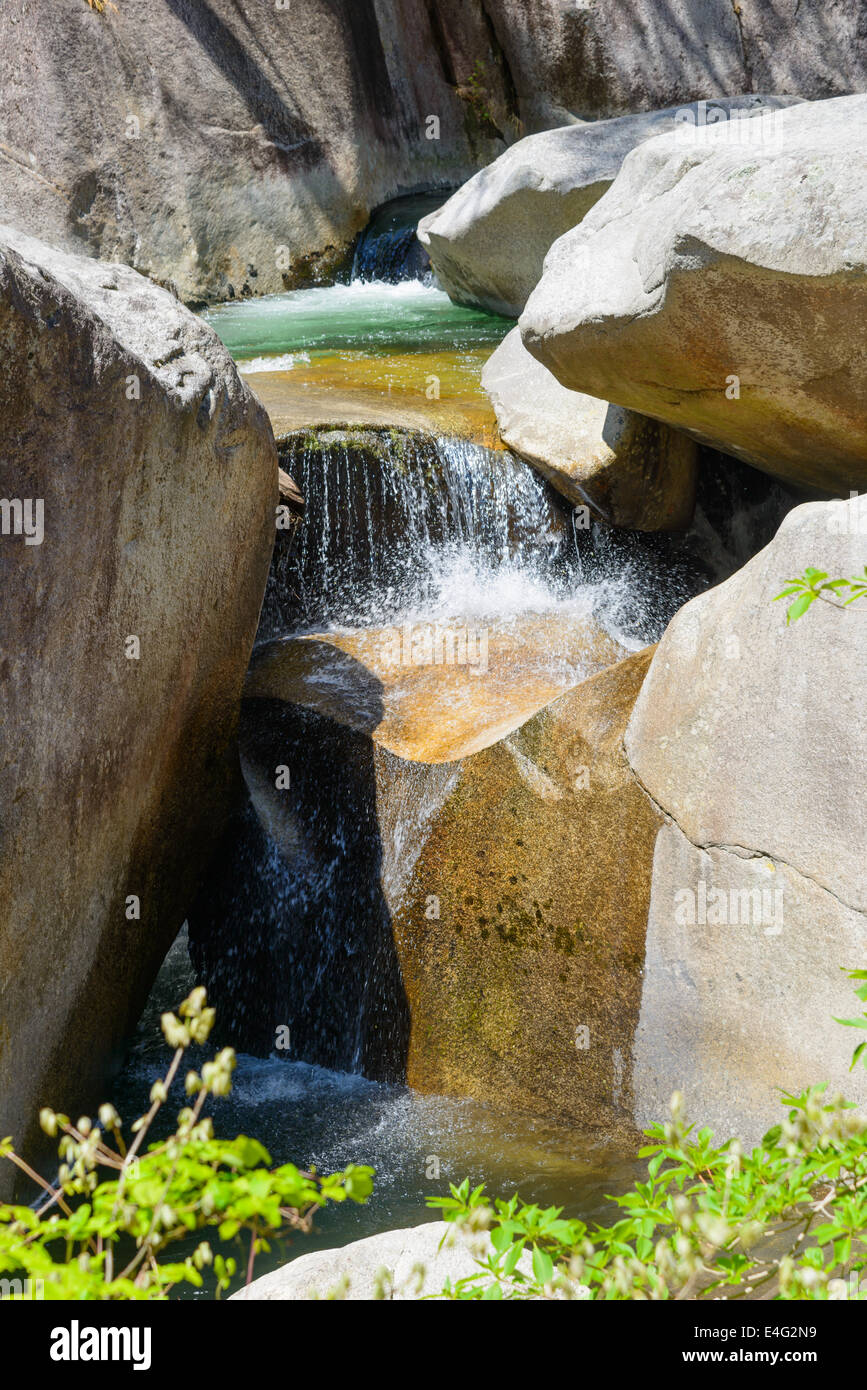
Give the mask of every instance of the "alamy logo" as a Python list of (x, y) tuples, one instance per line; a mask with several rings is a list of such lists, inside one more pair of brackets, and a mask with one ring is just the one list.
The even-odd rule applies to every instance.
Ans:
[(44, 1299), (44, 1281), (18, 1278), (0, 1278), (0, 1301), (27, 1301)]
[(44, 501), (40, 499), (5, 499), (0, 499), (0, 534), (5, 535), (24, 536), (26, 546), (41, 545), (44, 537)]
[(407, 624), (387, 630), (382, 636), (382, 658), (386, 664), (408, 666), (456, 665), (469, 667), (474, 675), (485, 674), (488, 670), (488, 628), (479, 629), (469, 626), (451, 627), (434, 624)]
[(148, 1370), (151, 1365), (151, 1329), (147, 1327), (80, 1327), (78, 1320), (72, 1320), (70, 1327), (55, 1327), (51, 1333), (50, 1358), (57, 1362), (79, 1361), (132, 1361), (134, 1370)]
[(708, 887), (706, 880), (699, 880), (696, 890), (688, 888), (678, 890), (675, 894), (675, 921), (681, 926), (710, 925), (750, 925), (763, 927), (766, 935), (778, 935), (783, 928), (783, 889), (746, 888), (726, 890)]
[(867, 535), (867, 497), (851, 489), (849, 499), (837, 499), (827, 504), (825, 513), (826, 527), (829, 534), (842, 535)]
[(699, 132), (712, 126), (720, 133), (714, 137), (715, 142), (744, 146), (781, 148), (783, 133), (783, 127), (779, 119), (780, 112), (776, 110), (759, 109), (749, 106), (728, 108), (701, 99), (692, 107), (685, 107), (678, 110), (675, 115), (677, 137), (684, 143), (698, 143), (701, 138)]

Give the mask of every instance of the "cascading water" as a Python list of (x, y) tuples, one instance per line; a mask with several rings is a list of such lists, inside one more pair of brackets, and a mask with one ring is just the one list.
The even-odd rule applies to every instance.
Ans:
[[(437, 622), (521, 630), (530, 619), (537, 640), (529, 648), (535, 680), (541, 666), (563, 690), (590, 673), (561, 637), (589, 618), (628, 649), (656, 640), (677, 607), (716, 577), (703, 562), (708, 522), (692, 536), (662, 537), (616, 531), (572, 510), (535, 471), (506, 452), (407, 431), (358, 429), (299, 434), (284, 442), (281, 460), (308, 499), (299, 535), (273, 564), (261, 620), (258, 651), (270, 656), (293, 633), (342, 634)], [(353, 729), (315, 707), (266, 697), (246, 700), (240, 733), (242, 762), (254, 805), (233, 827), (203, 900), (191, 917), (193, 956), (231, 1036), (256, 1053), (273, 1049), (275, 1018), (292, 1028), (293, 1054), (307, 1061), (392, 1078), (400, 1077), (408, 1025), (389, 917), (426, 835), (426, 826), (455, 785), (455, 764), (405, 763), (369, 741), (384, 714), (382, 686), (372, 673), (322, 641), (316, 692), (329, 687), (345, 705), (351, 687)], [(520, 698), (526, 646), (509, 647), (509, 678)], [(291, 787), (275, 790), (273, 769), (291, 768)]]
[[(281, 441), (281, 461), (306, 496), (306, 510), (293, 546), (277, 545), (253, 663), (306, 632), (319, 695), (333, 681), (336, 706), (346, 707), (346, 673), (352, 677), (351, 727), (310, 702), (261, 697), (244, 701), (239, 748), (250, 800), (238, 809), (190, 917), (190, 955), (216, 1006), (223, 1039), (242, 1049), (234, 1096), (217, 1107), (217, 1124), (262, 1136), (277, 1162), (289, 1158), (331, 1169), (353, 1160), (377, 1166), (377, 1197), (370, 1207), (324, 1217), (320, 1245), (423, 1219), (422, 1195), (443, 1186), (426, 1176), (422, 1155), (440, 1155), (443, 1179), (488, 1180), (503, 1193), (517, 1186), (586, 1218), (598, 1210), (599, 1190), (610, 1191), (633, 1170), (583, 1135), (537, 1121), (492, 1115), (476, 1103), (417, 1096), (401, 1087), (409, 1019), (392, 929), (392, 905), (401, 898), (431, 826), (460, 781), (460, 762), (421, 762), (398, 757), (370, 739), (384, 712), (382, 684), (351, 655), (336, 656), (330, 639), (408, 623), (474, 621), (500, 629), (531, 624), (535, 645), (510, 648), (510, 674), (520, 687), (522, 652), (544, 650), (562, 690), (586, 675), (573, 649), (559, 649), (563, 632), (589, 618), (628, 648), (654, 641), (683, 601), (736, 568), (770, 537), (791, 500), (778, 486), (727, 459), (704, 470), (693, 532), (677, 537), (618, 532), (576, 513), (530, 468), (511, 456), (447, 435), (400, 428), (299, 430)], [(431, 371), (447, 390), (479, 392), (480, 363), (509, 325), (450, 303), (437, 289), (418, 282), (380, 283), (404, 275), (405, 228), (382, 226), (359, 243), (354, 283), (224, 306), (208, 314), (255, 386), (274, 372), (296, 399), (323, 382), (378, 388), (387, 402), (397, 381), (418, 398)], [(117, 1092), (123, 1109), (145, 1102), (152, 1073), (133, 1057)], [(176, 952), (161, 983), (169, 992), (154, 1008), (173, 1007), (182, 993)], [(274, 772), (290, 769), (290, 787), (278, 790)], [(274, 1251), (275, 1264), (300, 1249)], [(289, 1048), (276, 1041), (279, 1029), (288, 1030)]]
[[(260, 698), (245, 702), (241, 733), (242, 763), (256, 808), (233, 826), (202, 902), (191, 916), (193, 958), (230, 1034), (252, 1052), (269, 1052), (274, 1044), (274, 1018), (292, 1028), (293, 1055), (324, 1065), (395, 1078), (401, 1075), (408, 1022), (391, 936), (389, 909), (423, 842), (427, 822), (455, 783), (454, 765), (405, 764), (371, 745), (365, 732), (351, 733), (314, 710)], [(308, 500), (296, 545), (273, 566), (260, 627), (261, 642), (296, 632), (342, 630), (440, 618), (508, 621), (523, 613), (570, 605), (583, 615), (592, 607), (591, 586), (575, 585), (578, 548), (568, 512), (545, 482), (507, 453), (494, 453), (468, 443), (396, 431), (339, 431), (293, 440), (283, 458)], [(291, 767), (291, 787), (278, 794), (264, 768)], [(376, 726), (381, 714), (375, 681), (370, 690), (369, 726)]]
[(416, 227), (423, 216), (439, 209), (447, 194), (416, 195), (393, 200), (375, 212), (368, 226), (358, 239), (352, 269), (352, 280), (397, 283), (410, 279), (421, 279), (430, 274), (430, 263), (426, 251), (417, 238)]
[(568, 515), (539, 476), (504, 452), (495, 453), (460, 439), (446, 439), (403, 431), (339, 431), (292, 439), (284, 446), (282, 458), (308, 499), (304, 519), (286, 570), (271, 577), (258, 640), (297, 629), (332, 624), (379, 626), (411, 613), (434, 615), (486, 603), (495, 611), (551, 602), (558, 591), (565, 592), (571, 543)]
[(290, 554), (282, 556), (269, 581), (258, 641), (323, 625), (378, 626), (401, 621), (470, 616), (504, 619), (528, 612), (591, 608), (600, 624), (632, 646), (656, 640), (674, 612), (688, 597), (725, 573), (730, 557), (718, 538), (713, 569), (704, 560), (706, 536), (669, 537), (619, 531), (591, 521), (584, 510), (570, 508), (538, 473), (505, 450), (493, 451), (463, 440), (399, 430), (301, 433), (284, 442), (280, 458), (307, 498), (304, 519)]

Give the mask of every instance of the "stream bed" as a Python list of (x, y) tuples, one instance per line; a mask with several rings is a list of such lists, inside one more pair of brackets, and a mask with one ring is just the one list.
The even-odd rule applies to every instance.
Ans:
[[(556, 635), (592, 616), (604, 638), (628, 652), (658, 638), (677, 606), (737, 566), (778, 523), (779, 500), (769, 486), (757, 505), (726, 495), (727, 530), (711, 524), (711, 505), (700, 497), (696, 526), (688, 537), (657, 537), (575, 527), (571, 510), (534, 471), (495, 444), (494, 418), (480, 385), (481, 366), (511, 325), (498, 318), (454, 305), (434, 286), (419, 279), (357, 281), (218, 306), (205, 314), (270, 412), (284, 463), (306, 497), (305, 515), (291, 552), (273, 564), (258, 641), (276, 645), (305, 633), (336, 634), (344, 648), (389, 625), (438, 622), (482, 625), (511, 651), (531, 649), (538, 668), (538, 632), (552, 634), (545, 678), (567, 689), (585, 674)], [(312, 1249), (339, 1245), (376, 1232), (435, 1218), (423, 1201), (467, 1177), (503, 1197), (514, 1191), (590, 1221), (603, 1219), (605, 1194), (624, 1190), (640, 1171), (629, 1126), (582, 1130), (538, 1116), (492, 1108), (480, 1101), (419, 1094), (399, 1082), (362, 1076), (353, 1034), (359, 1020), (320, 1010), (303, 1057), (241, 1046), (233, 1094), (212, 1108), (218, 1134), (251, 1133), (265, 1144), (274, 1160), (333, 1170), (350, 1163), (371, 1164), (377, 1173), (373, 1199), (363, 1209), (347, 1204), (319, 1214), (314, 1234), (278, 1243), (256, 1263), (258, 1274)], [(262, 1007), (249, 957), (277, 991), (297, 973), (290, 940), (302, 893), (278, 855), (258, 877), (257, 893), (270, 898), (264, 916), (229, 855), (217, 872), (231, 881), (230, 950), (219, 964), (230, 1017), (253, 1018)], [(185, 930), (170, 950), (112, 1097), (126, 1120), (146, 1109), (149, 1086), (166, 1060), (158, 1023), (161, 1009), (174, 1008), (194, 982)], [(324, 941), (316, 971), (326, 973), (356, 910), (351, 884), (309, 923)], [(383, 820), (382, 877), (401, 878), (418, 824), (395, 796), (396, 812)], [(456, 765), (430, 757), (403, 765), (438, 783)]]
[(399, 425), (461, 435), (486, 444), (495, 443), (496, 419), (479, 382), (485, 362), (512, 325), (507, 321), (471, 308), (455, 306), (441, 290), (418, 279), (393, 283), (357, 280), (348, 284), (296, 291), (218, 306), (204, 315), (238, 361), (240, 370), (268, 410), (277, 435), (319, 423), (354, 423)]
[[(231, 1095), (208, 1105), (219, 1136), (252, 1135), (266, 1146), (275, 1164), (292, 1161), (327, 1173), (357, 1162), (376, 1168), (374, 1193), (366, 1205), (337, 1204), (318, 1213), (312, 1233), (282, 1238), (256, 1260), (258, 1275), (311, 1251), (339, 1246), (382, 1231), (439, 1219), (424, 1203), (427, 1196), (448, 1195), (448, 1182), (486, 1182), (492, 1195), (507, 1197), (517, 1189), (529, 1200), (562, 1206), (567, 1214), (591, 1222), (610, 1221), (615, 1210), (605, 1196), (625, 1191), (644, 1168), (634, 1157), (635, 1145), (624, 1134), (585, 1133), (524, 1114), (503, 1112), (472, 1100), (418, 1094), (405, 1085), (372, 1081), (361, 1075), (293, 1061), (278, 1054), (263, 1058), (240, 1054)], [(174, 1007), (194, 985), (184, 930), (169, 952), (145, 1010), (125, 1066), (112, 1097), (125, 1122), (146, 1111), (152, 1080), (164, 1074), (170, 1055), (160, 1033), (159, 1014)], [(181, 1081), (175, 1081), (165, 1112), (173, 1116), (186, 1102)], [(247, 1255), (236, 1242), (221, 1245), (214, 1239), (211, 1244), (243, 1265)], [(208, 1282), (200, 1292), (181, 1286), (176, 1297), (211, 1297)], [(214, 1050), (192, 1049), (189, 1065), (199, 1066)]]

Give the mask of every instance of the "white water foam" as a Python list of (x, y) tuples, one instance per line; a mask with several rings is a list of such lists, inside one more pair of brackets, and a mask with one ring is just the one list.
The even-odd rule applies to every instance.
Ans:
[(305, 352), (287, 353), (274, 356), (257, 357), (246, 361), (239, 361), (237, 365), (239, 372), (243, 375), (267, 372), (288, 371), (293, 369), (298, 362), (309, 366), (311, 360), (309, 354)]

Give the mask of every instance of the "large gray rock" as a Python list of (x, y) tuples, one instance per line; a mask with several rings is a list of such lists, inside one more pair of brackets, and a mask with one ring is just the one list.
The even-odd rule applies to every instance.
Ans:
[(733, 110), (753, 114), (797, 102), (798, 98), (749, 95), (719, 99), (700, 108), (698, 103), (585, 124), (579, 123), (529, 136), (517, 143), (460, 188), (444, 206), (421, 220), (418, 237), (427, 250), (440, 282), (453, 299), (517, 319), (542, 273), (545, 257), (553, 242), (580, 223), (610, 186), (627, 154), (643, 141), (676, 128), (686, 120), (714, 119)]
[[(3, 626), (0, 685), (0, 1131), (26, 1148), (33, 1138), (37, 1107), (44, 1103), (74, 1114), (97, 1099), (139, 1013), (160, 962), (184, 918), (185, 907), (226, 807), (236, 767), (234, 740), (240, 689), (254, 636), (274, 539), (278, 461), (269, 422), (214, 333), (170, 296), (128, 269), (58, 252), (4, 227), (0, 231), (0, 321), (3, 524), (0, 545)], [(24, 525), (34, 534), (13, 534), (19, 501)]]
[(524, 344), (569, 389), (585, 391), (688, 430), (695, 436), (793, 483), (837, 492), (867, 486), (867, 184), (862, 151), (867, 95), (801, 105), (751, 121), (681, 130), (643, 144), (628, 156), (614, 185), (579, 226), (552, 246), (543, 275), (520, 320)]
[[(858, 1036), (832, 1020), (858, 1012), (857, 1001), (840, 967), (862, 968), (867, 947), (867, 916), (844, 905), (831, 893), (779, 860), (716, 847), (700, 848), (671, 823), (660, 830), (655, 849), (639, 1023), (635, 1034), (632, 1071), (636, 1123), (643, 1127), (665, 1116), (672, 1092), (683, 1092), (689, 1119), (712, 1126), (719, 1140), (735, 1134), (750, 1145), (784, 1115), (781, 1097), (825, 1080), (848, 1097), (867, 1102), (863, 1070), (849, 1074), (849, 1060)], [(699, 895), (706, 897), (708, 922), (702, 922)], [(688, 911), (695, 897), (696, 915)]]
[(658, 422), (590, 396), (568, 390), (524, 348), (517, 327), (510, 332), (485, 365), (481, 380), (494, 408), (502, 441), (538, 469), (572, 504), (588, 504), (609, 523), (642, 530), (679, 529), (688, 526), (693, 513), (696, 487), (697, 447), (691, 438)]
[(786, 580), (811, 564), (836, 577), (855, 574), (867, 559), (867, 496), (844, 502), (809, 504), (789, 513), (773, 542), (726, 582), (688, 603), (669, 625), (637, 700), (624, 741), (632, 769), (655, 803), (671, 820), (657, 838), (634, 1080), (638, 1121), (658, 1115), (670, 1091), (682, 1088), (694, 1118), (753, 1137), (775, 1116), (774, 1087), (796, 1088), (825, 1079), (867, 1100), (862, 1074), (847, 1074), (853, 1041), (830, 1018), (852, 1014), (853, 996), (840, 967), (862, 968), (867, 940), (867, 834), (863, 787), (867, 734), (863, 695), (867, 678), (867, 609), (857, 604), (843, 611), (819, 600), (797, 624), (786, 627), (786, 602), (771, 602)]
[[(357, 1240), (341, 1248), (308, 1253), (257, 1279), (231, 1296), (232, 1300), (277, 1301), (326, 1299), (333, 1296), (351, 1301), (369, 1301), (378, 1297), (396, 1301), (416, 1300), (442, 1292), (445, 1283), (480, 1273), (477, 1258), (486, 1259), (491, 1249), (489, 1237), (482, 1235), (469, 1240), (447, 1222), (433, 1221), (411, 1228), (398, 1229)], [(525, 1253), (518, 1266), (522, 1273), (531, 1274), (531, 1258)]]

